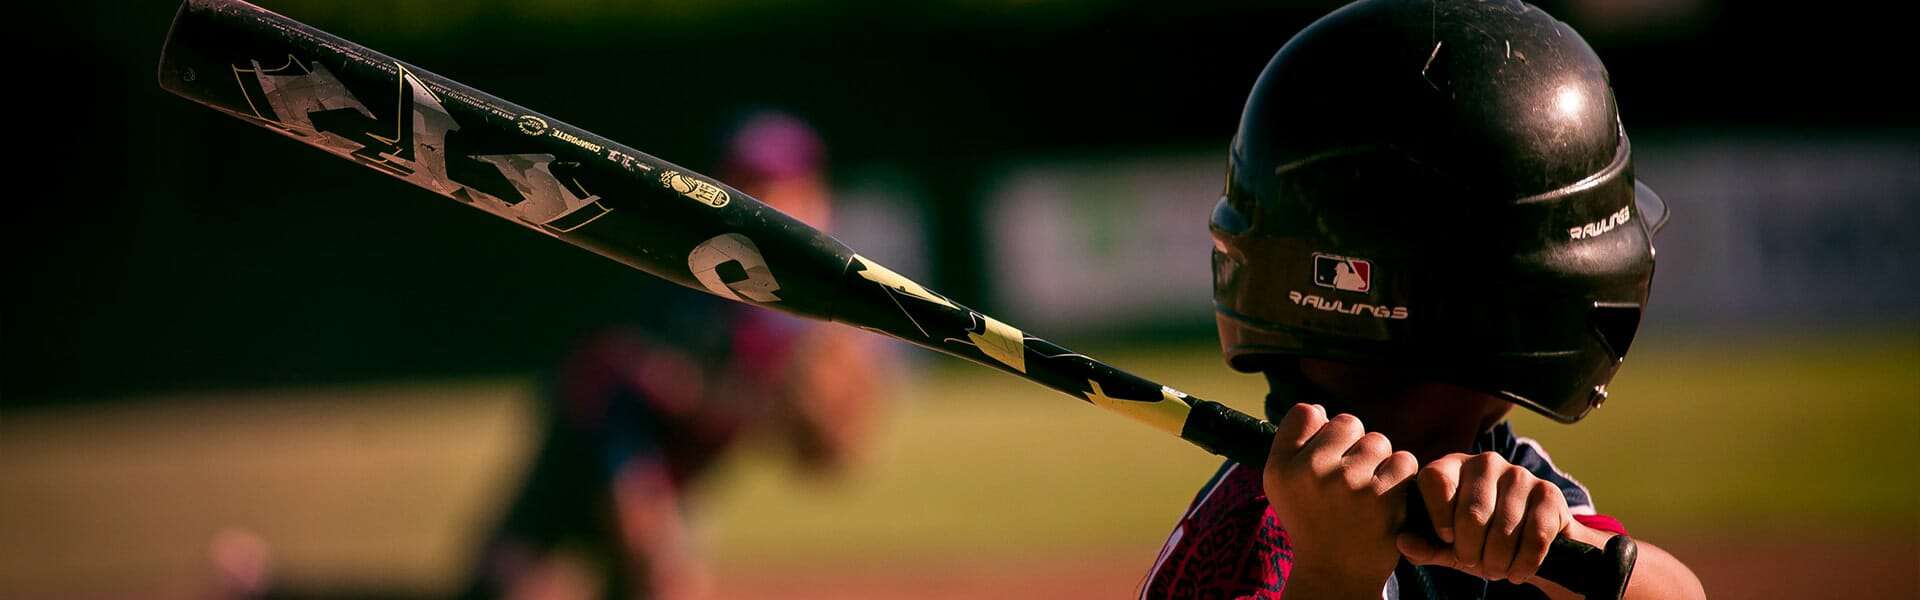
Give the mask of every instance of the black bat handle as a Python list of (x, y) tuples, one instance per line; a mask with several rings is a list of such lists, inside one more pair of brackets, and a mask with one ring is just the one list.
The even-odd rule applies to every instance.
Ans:
[[(1538, 575), (1589, 599), (1619, 600), (1623, 595), (1637, 558), (1637, 547), (1629, 536), (1617, 535), (1602, 549), (1564, 537), (1554, 539)], [(1249, 467), (1263, 468), (1272, 446), (1276, 428), (1273, 424), (1238, 411), (1219, 403), (1195, 398), (1181, 436), (1213, 453)], [(1407, 496), (1407, 515), (1404, 528), (1437, 539), (1423, 503), (1416, 489), (1409, 489)]]
[(1274, 424), (1239, 411), (1218, 402), (1194, 398), (1191, 411), (1184, 425), (1181, 437), (1216, 455), (1222, 456), (1248, 467), (1263, 469), (1272, 447), (1277, 428)]
[(1632, 538), (1625, 535), (1614, 535), (1602, 549), (1566, 538), (1557, 538), (1552, 545), (1538, 575), (1586, 598), (1601, 598), (1609, 600), (1620, 600), (1623, 596), (1637, 559), (1637, 546)]

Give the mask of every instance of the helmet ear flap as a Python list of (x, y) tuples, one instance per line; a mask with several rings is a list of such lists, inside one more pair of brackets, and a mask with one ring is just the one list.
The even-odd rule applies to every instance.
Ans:
[(1639, 303), (1605, 302), (1595, 302), (1589, 319), (1594, 329), (1616, 362), (1623, 360), (1633, 340), (1643, 313), (1643, 306)]

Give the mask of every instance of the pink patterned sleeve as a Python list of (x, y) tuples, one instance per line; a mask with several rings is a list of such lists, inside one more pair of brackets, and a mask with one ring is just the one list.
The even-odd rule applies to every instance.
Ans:
[(1293, 563), (1293, 551), (1286, 533), (1263, 496), (1260, 471), (1229, 464), (1199, 494), (1168, 539), (1142, 585), (1140, 598), (1246, 598), (1273, 600), (1280, 598)]

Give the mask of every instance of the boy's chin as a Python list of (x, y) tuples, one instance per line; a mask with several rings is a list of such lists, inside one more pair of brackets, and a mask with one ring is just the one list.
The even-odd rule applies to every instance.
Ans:
[(1355, 403), (1350, 406), (1329, 406), (1330, 410), (1350, 413), (1359, 418), (1367, 430), (1379, 432), (1387, 436), (1396, 449), (1414, 453), (1423, 464), (1449, 454), (1468, 451), (1480, 435), (1490, 430), (1505, 418), (1513, 405), (1500, 401), (1496, 404), (1476, 402), (1410, 402), (1387, 402), (1370, 405)]

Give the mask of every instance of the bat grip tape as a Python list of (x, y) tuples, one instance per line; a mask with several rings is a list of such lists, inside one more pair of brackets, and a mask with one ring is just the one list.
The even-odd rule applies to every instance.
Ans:
[[(1637, 558), (1637, 547), (1630, 537), (1616, 534), (1603, 549), (1564, 537), (1554, 539), (1538, 575), (1586, 598), (1617, 600), (1623, 596)], [(1214, 454), (1222, 456), (1248, 467), (1263, 468), (1270, 452), (1276, 427), (1272, 424), (1217, 402), (1195, 398), (1192, 402), (1192, 410), (1182, 429), (1181, 437)], [(1405, 530), (1419, 532), (1431, 539), (1437, 539), (1422, 500), (1415, 489), (1409, 489)]]

